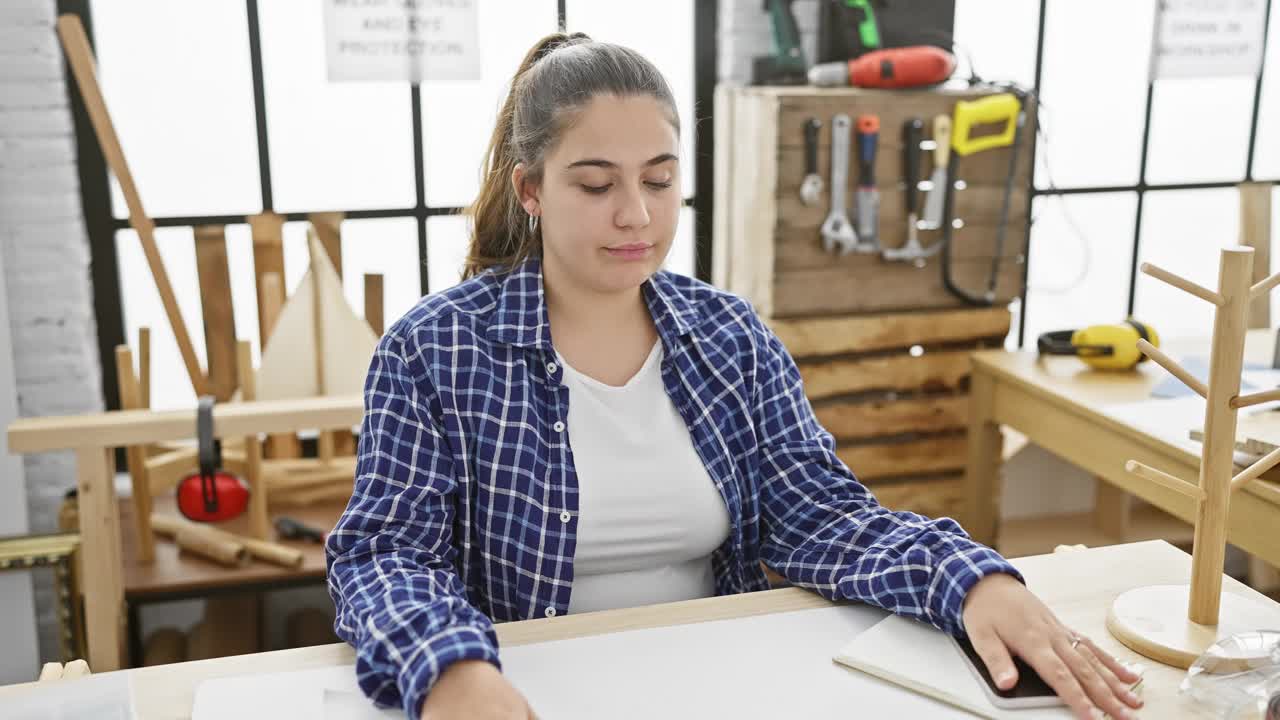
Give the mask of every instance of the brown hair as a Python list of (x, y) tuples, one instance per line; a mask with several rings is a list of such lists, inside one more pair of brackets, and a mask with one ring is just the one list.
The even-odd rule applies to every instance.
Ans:
[(583, 33), (553, 33), (538, 41), (525, 56), (513, 78), (509, 94), (498, 115), (482, 169), (482, 183), (477, 199), (464, 212), (471, 220), (470, 246), (462, 275), (466, 280), (492, 268), (508, 270), (541, 250), (541, 235), (528, 229), (527, 218), (510, 180), (518, 163), (525, 163), (527, 180), (535, 183), (541, 180), (545, 155), (554, 147), (579, 111), (598, 95), (609, 94), (619, 97), (650, 96), (661, 102), (669, 112), (669, 119), (679, 134), (679, 121), (673, 96), (661, 72), (638, 52), (618, 45), (594, 41)]

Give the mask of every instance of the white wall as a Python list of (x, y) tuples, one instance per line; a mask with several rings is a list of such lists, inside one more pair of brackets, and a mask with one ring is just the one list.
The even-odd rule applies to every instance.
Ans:
[[(0, 260), (7, 311), (0, 310), (0, 427), (14, 415), (26, 417), (102, 410), (101, 382), (89, 271), (89, 250), (80, 204), (75, 142), (60, 50), (54, 30), (55, 0), (3, 0), (0, 4)], [(0, 446), (0, 535), (25, 532), (52, 532), (63, 493), (75, 484), (72, 458), (64, 453), (12, 458)], [(0, 683), (32, 678), (39, 665), (22, 638), (34, 625), (29, 591), (0, 587)], [(38, 572), (35, 577), (41, 656), (48, 661), (59, 656), (50, 572)], [(30, 490), (23, 503), (22, 473)], [(0, 576), (0, 583), (22, 583)], [(15, 591), (27, 600), (11, 598)]]
[[(28, 681), (33, 679), (38, 658), (31, 572), (7, 572), (0, 575), (0, 644), (6, 651), (0, 654), (0, 684)], [(21, 460), (8, 454), (6, 435), (0, 432), (0, 536), (24, 535), (27, 531), (26, 487)], [(17, 393), (14, 380), (8, 306), (3, 289), (4, 258), (0, 253), (0, 427), (5, 427), (17, 417)]]

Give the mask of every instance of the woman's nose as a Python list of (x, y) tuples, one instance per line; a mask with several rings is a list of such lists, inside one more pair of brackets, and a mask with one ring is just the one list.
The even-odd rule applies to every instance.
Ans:
[(650, 218), (643, 189), (638, 187), (623, 190), (618, 196), (620, 204), (615, 213), (615, 223), (620, 227), (633, 227), (642, 228), (649, 224)]

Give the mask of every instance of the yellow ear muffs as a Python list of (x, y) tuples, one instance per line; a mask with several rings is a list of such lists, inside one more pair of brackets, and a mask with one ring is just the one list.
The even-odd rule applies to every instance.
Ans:
[(1157, 334), (1149, 327), (1130, 318), (1124, 324), (1112, 325), (1096, 325), (1080, 329), (1049, 332), (1040, 335), (1037, 342), (1038, 352), (1043, 355), (1073, 355), (1079, 357), (1090, 367), (1109, 370), (1130, 370), (1147, 358), (1137, 349), (1137, 340), (1144, 339), (1158, 347), (1159, 341)]

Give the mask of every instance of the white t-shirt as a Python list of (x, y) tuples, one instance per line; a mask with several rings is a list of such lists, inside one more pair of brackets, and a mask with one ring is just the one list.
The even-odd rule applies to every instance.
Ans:
[(714, 596), (715, 590), (710, 554), (727, 539), (731, 527), (726, 506), (695, 450), (689, 431), (664, 389), (661, 373), (662, 346), (659, 340), (640, 370), (624, 386), (610, 386), (578, 372), (560, 358), (569, 392), (568, 433), (579, 486), (579, 518), (569, 614)]

